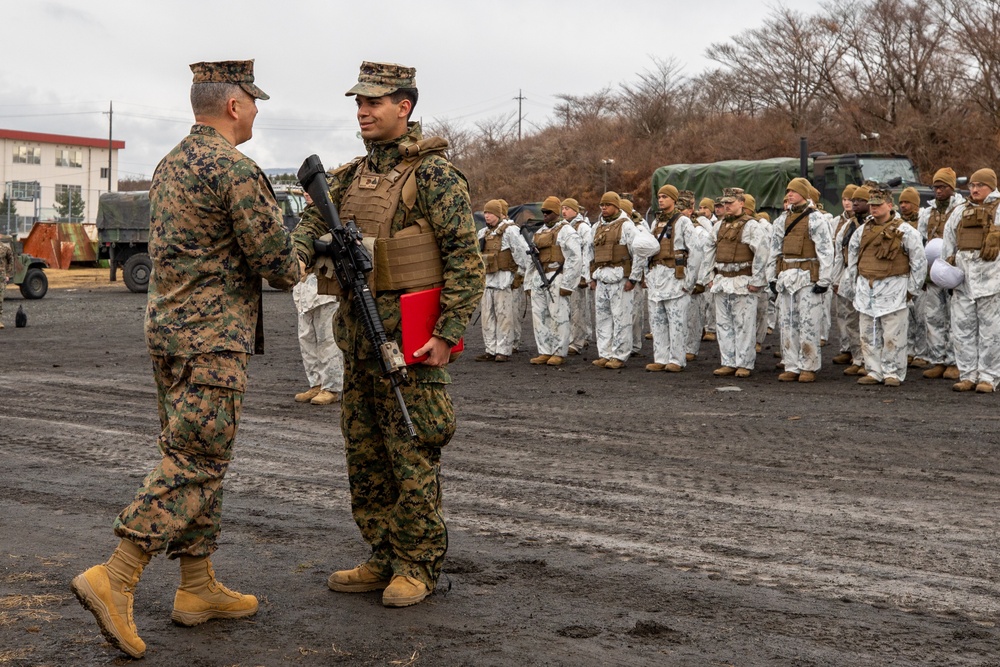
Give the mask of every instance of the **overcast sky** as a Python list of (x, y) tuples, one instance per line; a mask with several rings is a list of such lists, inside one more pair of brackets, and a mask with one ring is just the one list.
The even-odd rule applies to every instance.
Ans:
[[(558, 94), (583, 95), (630, 80), (653, 66), (653, 58), (677, 57), (684, 65), (684, 75), (693, 76), (713, 66), (705, 54), (710, 44), (760, 24), (773, 5), (733, 0), (682, 2), (635, 0), (625, 3), (590, 0), (510, 0), (492, 3), (427, 0), (409, 2), (269, 1), (176, 0), (153, 2), (114, 0), (0, 0), (3, 34), (0, 43), (0, 128), (91, 137), (108, 137), (108, 106), (114, 102), (113, 138), (127, 142), (119, 163), (121, 177), (150, 177), (159, 159), (185, 135), (193, 119), (189, 106), (190, 62), (256, 58), (256, 82), (272, 99), (260, 102), (254, 138), (240, 147), (264, 168), (297, 168), (308, 154), (318, 153), (328, 168), (364, 152), (357, 131), (353, 100), (342, 95), (355, 82), (361, 60), (396, 62), (415, 67), (421, 96), (415, 114), (426, 124), (442, 120), (475, 128), (475, 122), (516, 112), (521, 90), (525, 131), (551, 123)], [(819, 1), (789, 0), (784, 5), (809, 13), (818, 11)]]

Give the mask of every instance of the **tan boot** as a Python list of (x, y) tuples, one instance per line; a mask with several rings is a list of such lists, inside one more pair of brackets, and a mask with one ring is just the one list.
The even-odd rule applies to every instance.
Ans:
[(960, 380), (960, 374), (959, 370), (956, 365), (948, 366), (943, 374), (943, 378), (949, 380)]
[(309, 401), (313, 405), (329, 405), (340, 401), (340, 397), (338, 393), (324, 389)]
[(686, 361), (689, 362), (693, 361), (697, 359), (697, 355), (693, 353), (686, 353), (685, 356)]
[(952, 390), (958, 392), (967, 392), (972, 391), (976, 388), (976, 384), (970, 380), (963, 380), (953, 385)]
[(886, 377), (883, 381), (884, 386), (891, 387), (898, 387), (901, 385), (901, 381), (897, 378), (893, 377)]
[(133, 618), (133, 591), (151, 557), (133, 542), (122, 540), (107, 563), (92, 567), (72, 580), (71, 589), (82, 605), (94, 615), (102, 633), (109, 643), (133, 658), (143, 658), (146, 646), (138, 634)]
[(180, 556), (181, 583), (175, 595), (173, 611), (171, 618), (176, 624), (191, 627), (216, 618), (230, 619), (251, 616), (258, 611), (258, 602), (255, 596), (242, 594), (232, 591), (217, 581), (209, 556), (198, 557)]
[(944, 364), (937, 364), (923, 371), (922, 376), (927, 379), (937, 379), (942, 378), (947, 368)]
[(682, 372), (682, 368), (679, 364), (670, 363), (665, 366), (663, 370), (666, 372), (675, 373)]
[(844, 375), (851, 376), (856, 375), (859, 370), (861, 370), (860, 366), (852, 364), (846, 368), (843, 372)]
[(730, 376), (734, 374), (736, 370), (735, 368), (727, 366), (723, 366), (718, 368), (713, 371), (713, 375), (720, 377)]
[(384, 577), (372, 570), (366, 562), (350, 570), (335, 571), (329, 577), (327, 582), (330, 589), (334, 591), (352, 593), (385, 589), (390, 584), (390, 578)]
[(551, 366), (559, 366), (564, 364), (565, 358), (557, 355), (553, 355), (547, 360), (546, 365)]
[(928, 361), (920, 357), (916, 357), (907, 363), (909, 367), (921, 369), (926, 368), (931, 365)]
[(650, 363), (645, 365), (645, 370), (651, 372), (659, 372), (664, 370), (665, 366), (664, 364), (656, 363)]
[(778, 380), (782, 382), (794, 382), (799, 380), (799, 374), (790, 371), (786, 371), (778, 374)]
[(296, 402), (308, 402), (321, 392), (322, 387), (318, 385), (310, 388), (309, 390), (296, 394), (294, 398)]
[(412, 577), (404, 575), (394, 575), (388, 586), (384, 589), (382, 600), (384, 607), (404, 607), (419, 603), (428, 596), (431, 592), (424, 583)]
[(605, 358), (598, 358), (591, 363), (594, 365), (600, 367), (605, 367), (609, 360)]
[(717, 339), (716, 333), (707, 331), (703, 332), (702, 341), (716, 341)]
[(620, 369), (625, 367), (625, 362), (618, 359), (610, 359), (604, 366), (605, 368), (610, 369)]
[(741, 367), (737, 368), (734, 374), (736, 378), (746, 378), (751, 376), (751, 370), (747, 368)]
[(975, 390), (978, 393), (993, 393), (995, 390), (994, 385), (990, 383), (985, 381), (981, 381), (976, 385)]
[(866, 374), (858, 379), (857, 383), (861, 385), (875, 385), (880, 384), (880, 381), (872, 375)]
[(540, 354), (535, 357), (530, 359), (530, 364), (535, 365), (541, 365), (546, 364), (552, 355)]
[(851, 352), (842, 352), (832, 358), (832, 363), (839, 365), (845, 365), (850, 364), (853, 358)]
[(815, 382), (816, 377), (814, 372), (806, 371), (799, 373), (798, 382), (803, 383), (810, 383)]

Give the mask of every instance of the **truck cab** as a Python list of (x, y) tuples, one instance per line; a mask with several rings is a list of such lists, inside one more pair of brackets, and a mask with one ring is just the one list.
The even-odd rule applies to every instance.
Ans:
[(821, 194), (825, 210), (835, 215), (843, 211), (840, 195), (848, 184), (859, 184), (869, 180), (890, 185), (896, 195), (907, 187), (914, 187), (920, 195), (922, 206), (927, 204), (933, 197), (933, 189), (921, 184), (918, 170), (908, 156), (897, 154), (855, 153), (832, 155), (821, 153), (811, 154), (812, 162), (811, 181)]
[(11, 277), (11, 283), (17, 285), (24, 299), (41, 299), (46, 295), (48, 287), (48, 280), (44, 270), (47, 266), (46, 261), (23, 252), (23, 244), (10, 236), (0, 235), (0, 242), (6, 243), (12, 248), (14, 257), (14, 271)]

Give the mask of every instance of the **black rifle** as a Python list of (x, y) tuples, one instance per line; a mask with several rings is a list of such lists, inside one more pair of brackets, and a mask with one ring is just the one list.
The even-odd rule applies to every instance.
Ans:
[(547, 278), (545, 268), (542, 264), (539, 251), (533, 240), (533, 233), (524, 226), (520, 230), (522, 236), (526, 242), (528, 247), (528, 253), (532, 259), (533, 264), (540, 277), (544, 289), (548, 290), (552, 281)]
[(389, 340), (378, 312), (377, 305), (368, 283), (368, 276), (373, 269), (372, 257), (362, 243), (363, 236), (353, 220), (349, 220), (346, 225), (342, 224), (338, 213), (329, 196), (324, 167), (317, 155), (312, 155), (304, 161), (297, 174), (298, 180), (309, 194), (331, 231), (332, 240), (328, 242), (314, 240), (314, 250), (317, 255), (331, 257), (334, 263), (336, 276), (343, 291), (354, 304), (355, 312), (364, 325), (365, 336), (377, 352), (382, 375), (389, 379), (402, 413), (402, 418), (411, 438), (416, 438), (416, 433), (400, 389), (407, 376), (406, 363), (395, 341)]

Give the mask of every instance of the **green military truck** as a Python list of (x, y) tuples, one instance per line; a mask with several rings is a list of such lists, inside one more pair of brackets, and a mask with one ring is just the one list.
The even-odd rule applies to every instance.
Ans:
[(0, 242), (6, 243), (13, 249), (14, 261), (14, 271), (10, 282), (18, 287), (24, 299), (41, 299), (46, 295), (48, 287), (48, 280), (44, 270), (48, 266), (44, 260), (23, 252), (23, 244), (10, 236), (0, 235)]
[[(774, 218), (782, 209), (782, 203), (788, 182), (794, 178), (805, 175), (820, 193), (822, 207), (834, 216), (842, 212), (841, 193), (847, 184), (862, 184), (866, 179), (889, 184), (897, 194), (906, 187), (915, 187), (920, 194), (921, 202), (925, 203), (933, 197), (933, 191), (920, 183), (918, 169), (907, 156), (895, 154), (857, 153), (834, 155), (813, 152), (807, 159), (782, 157), (760, 160), (733, 160), (704, 164), (675, 164), (661, 167), (654, 172), (652, 179), (652, 193), (668, 183), (682, 190), (691, 190), (699, 197), (719, 197), (725, 187), (739, 187), (755, 197), (758, 211), (766, 211)], [(653, 210), (657, 209), (654, 197)]]
[[(116, 282), (118, 269), (122, 269), (124, 283), (132, 292), (143, 293), (147, 291), (152, 268), (152, 263), (148, 253), (150, 207), (148, 191), (104, 193), (100, 196), (97, 219), (99, 259), (108, 259), (110, 271), (109, 281)], [(278, 187), (275, 192), (277, 202), (282, 211), (284, 224), (288, 230), (294, 229), (305, 207), (305, 201), (301, 189)]]

